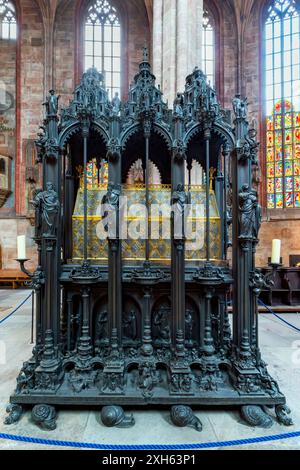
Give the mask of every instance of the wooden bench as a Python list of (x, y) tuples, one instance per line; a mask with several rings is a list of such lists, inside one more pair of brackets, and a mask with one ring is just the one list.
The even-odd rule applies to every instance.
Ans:
[[(279, 267), (271, 278), (274, 282), (274, 286), (270, 289), (266, 290), (267, 289), (262, 290), (260, 298), (266, 305), (277, 306), (289, 305), (292, 306), (300, 306), (300, 267)], [(270, 273), (270, 268), (263, 268), (263, 273), (265, 274)]]
[(29, 280), (29, 277), (18, 269), (0, 269), (0, 286), (3, 285), (7, 286), (8, 285), (12, 286), (13, 289), (23, 286), (25, 281)]

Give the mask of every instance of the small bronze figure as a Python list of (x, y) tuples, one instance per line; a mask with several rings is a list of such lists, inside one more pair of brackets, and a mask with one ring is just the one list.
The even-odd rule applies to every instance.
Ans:
[(46, 106), (47, 114), (47, 115), (52, 116), (53, 116), (57, 115), (58, 109), (58, 102), (60, 98), (60, 95), (58, 96), (55, 95), (55, 90), (51, 89), (47, 98), (45, 103), (42, 103)]
[(43, 230), (43, 236), (47, 237), (48, 236), (52, 237), (56, 235), (57, 227), (57, 217), (60, 209), (60, 205), (57, 192), (55, 191), (53, 183), (47, 181), (46, 186), (46, 191), (42, 191), (38, 193), (32, 203), (36, 207), (38, 216), (38, 220), (42, 220)]

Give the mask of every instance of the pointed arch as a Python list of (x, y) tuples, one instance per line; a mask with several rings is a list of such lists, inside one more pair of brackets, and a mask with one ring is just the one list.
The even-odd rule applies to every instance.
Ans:
[(220, 100), (223, 104), (224, 98), (224, 33), (223, 10), (215, 0), (204, 0), (203, 5), (204, 18), (203, 27), (202, 65), (203, 71), (207, 74), (209, 79), (217, 92)]
[(119, 14), (116, 7), (108, 0), (92, 0), (87, 5), (84, 17), (84, 69), (86, 70), (92, 67), (96, 67), (105, 77), (105, 82), (111, 98), (117, 93), (120, 94), (121, 88), (121, 23)]
[(9, 40), (17, 40), (17, 25), (16, 8), (14, 2), (10, 0), (0, 0), (0, 39)]

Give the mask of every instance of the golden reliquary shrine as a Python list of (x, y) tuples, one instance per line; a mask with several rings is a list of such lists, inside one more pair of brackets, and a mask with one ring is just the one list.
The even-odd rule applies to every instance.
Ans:
[(190, 407), (237, 406), (247, 423), (268, 427), (273, 421), (267, 409), (273, 407), (278, 420), (286, 424), (290, 422), (284, 396), (262, 360), (259, 346), (257, 301), (261, 290), (270, 287), (270, 278), (254, 266), (261, 222), (261, 211), (253, 176), (258, 168), (256, 131), (248, 126), (248, 101), (237, 94), (233, 99), (233, 112), (221, 108), (214, 90), (201, 70), (196, 67), (186, 79), (184, 92), (176, 95), (172, 110), (167, 105), (151, 71), (147, 48), (126, 101), (121, 101), (118, 95), (109, 100), (103, 76), (94, 67), (85, 72), (68, 107), (59, 109), (59, 98), (52, 89), (45, 101), (44, 124), (36, 142), (38, 161), (43, 166), (43, 188), (37, 191), (32, 202), (35, 213), (35, 240), (38, 250), (38, 265), (34, 274), (27, 271), (24, 258), (19, 260), (21, 269), (31, 276), (31, 284), (36, 296), (36, 342), (32, 355), (22, 366), (8, 409), (7, 425), (21, 418), (23, 407), (32, 407), (33, 421), (47, 429), (55, 429), (58, 408), (66, 406), (101, 407), (102, 422), (108, 426), (134, 426), (134, 417), (124, 412), (123, 406), (170, 406), (172, 423), (178, 426), (192, 426), (199, 432), (203, 426)]
[[(146, 189), (145, 184), (134, 180), (143, 180), (142, 160), (140, 158), (133, 166), (127, 178), (127, 183), (123, 185), (121, 195), (126, 205), (126, 214), (123, 210), (122, 219), (125, 224), (124, 229), (130, 232), (130, 223), (134, 226), (138, 239), (126, 238), (122, 241), (122, 258), (124, 262), (139, 262), (145, 260), (145, 245), (146, 223), (144, 207), (146, 196)], [(158, 169), (150, 162), (151, 168), (153, 168), (153, 178), (150, 171), (149, 198), (150, 206), (153, 210), (149, 214), (150, 231), (149, 254), (150, 261), (171, 263), (171, 185), (161, 184)], [(108, 240), (99, 238), (99, 231), (103, 233), (103, 217), (101, 210), (103, 198), (107, 192), (108, 180), (108, 164), (104, 162), (101, 169), (97, 168), (96, 160), (92, 160), (87, 166), (87, 189), (88, 247), (88, 258), (100, 263), (108, 259)], [(198, 171), (198, 176), (192, 167), (192, 176), (198, 179), (198, 185), (194, 184), (184, 187), (190, 194), (191, 209), (187, 219), (187, 223), (190, 229), (190, 234), (187, 239), (186, 260), (190, 262), (205, 261), (206, 253), (206, 241), (205, 237), (206, 221), (206, 196), (205, 175), (204, 171)], [(79, 172), (80, 182), (80, 188), (77, 195), (72, 221), (73, 233), (73, 249), (72, 260), (83, 260), (84, 232), (84, 195), (82, 174)], [(215, 193), (213, 189), (213, 179), (214, 169), (210, 168), (210, 241), (211, 259), (219, 260), (221, 256), (221, 221)], [(199, 163), (197, 170), (201, 169)]]

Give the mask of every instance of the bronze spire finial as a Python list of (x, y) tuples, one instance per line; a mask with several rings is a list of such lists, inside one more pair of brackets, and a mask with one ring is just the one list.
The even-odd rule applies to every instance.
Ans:
[(145, 42), (143, 49), (143, 62), (149, 62), (149, 52), (148, 47), (146, 41)]

